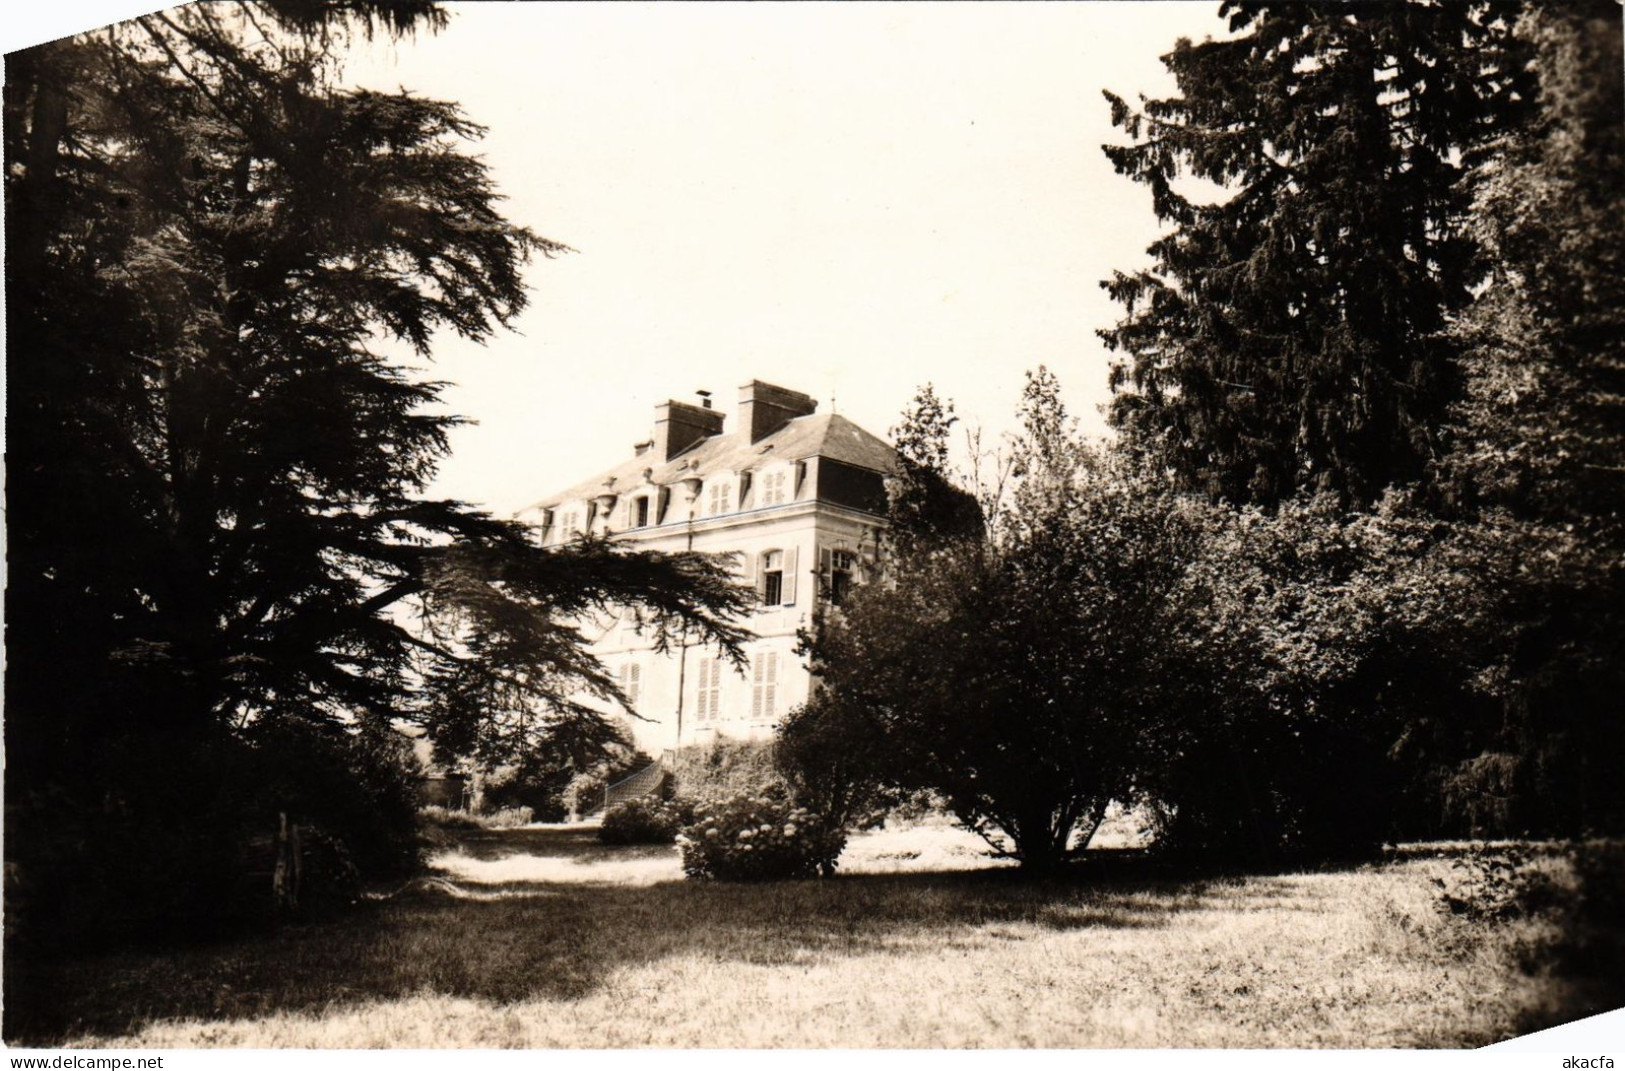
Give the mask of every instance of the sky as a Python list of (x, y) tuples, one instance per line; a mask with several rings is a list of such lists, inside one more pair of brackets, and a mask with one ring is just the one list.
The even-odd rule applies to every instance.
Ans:
[(1139, 269), (1158, 230), (1146, 189), (1115, 174), (1099, 147), (1122, 137), (1110, 127), (1103, 87), (1127, 97), (1167, 95), (1173, 87), (1158, 59), (1179, 38), (1222, 33), (1214, 0), (1197, 3), (768, 4), (450, 3), (451, 24), (439, 34), (357, 47), (346, 69), (356, 84), (457, 101), (488, 133), (473, 149), (487, 161), (511, 219), (578, 251), (529, 267), (530, 308), (484, 346), (441, 336), (428, 375), (447, 381), (446, 408), (475, 422), (458, 430), (432, 491), (508, 513), (614, 464), (651, 431), (655, 404), (709, 390), (732, 422), (739, 387), (753, 377), (801, 391), (882, 436), (927, 381), (991, 441), (1010, 427), (1027, 368), (1048, 365), (1085, 432), (1103, 432), (1109, 355), (1095, 333), (1121, 315), (1098, 285), (1114, 271)]

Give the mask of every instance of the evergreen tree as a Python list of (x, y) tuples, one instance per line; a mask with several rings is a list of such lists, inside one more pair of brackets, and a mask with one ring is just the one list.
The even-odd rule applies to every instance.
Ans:
[(1472, 236), (1481, 244), (1492, 277), (1481, 295), (1451, 328), (1462, 349), (1467, 391), (1452, 413), (1453, 451), (1439, 467), (1439, 476), (1459, 505), (1502, 508), (1525, 520), (1576, 526), (1618, 547), (1625, 542), (1625, 267), (1617, 238), (1625, 221), (1625, 102), (1622, 98), (1620, 6), (1601, 0), (1534, 7), (1518, 27), (1537, 52), (1538, 120), (1501, 137), (1475, 191)]
[(1439, 427), (1457, 387), (1450, 347), (1442, 335), (1448, 314), (1467, 305), (1482, 273), (1463, 227), (1471, 193), (1463, 179), (1479, 163), (1488, 140), (1522, 115), (1529, 95), (1523, 52), (1510, 33), (1517, 3), (1412, 1), (1334, 4), (1226, 2), (1230, 35), (1196, 45), (1182, 39), (1163, 61), (1178, 82), (1178, 95), (1134, 108), (1108, 92), (1113, 121), (1132, 141), (1105, 149), (1118, 172), (1150, 187), (1155, 213), (1170, 229), (1150, 247), (1152, 270), (1117, 274), (1104, 285), (1128, 315), (1101, 337), (1124, 357), (1113, 366), (1113, 420), (1132, 445), (1214, 498), (1271, 504), (1302, 488), (1335, 492), (1346, 504), (1370, 504), (1388, 485), (1417, 478), (1437, 449)]
[(1531, 7), (1517, 29), (1535, 52), (1539, 85), (1537, 121), (1500, 137), (1473, 199), (1474, 231), (1492, 271), (1484, 290), (1450, 330), (1463, 355), (1467, 390), (1451, 412), (1450, 451), (1438, 463), (1435, 507), (1457, 524), (1464, 557), (1502, 575), (1499, 710), (1491, 737), (1446, 782), (1458, 806), (1486, 799), (1504, 800), (1500, 813), (1479, 819), (1492, 828), (1568, 833), (1583, 829), (1617, 831), (1625, 825), (1625, 796), (1614, 786), (1610, 758), (1625, 747), (1617, 711), (1625, 676), (1625, 347), (1625, 270), (1618, 238), (1625, 226), (1625, 86), (1622, 81), (1620, 6), (1601, 0)]
[(523, 749), (542, 734), (604, 735), (568, 697), (579, 689), (620, 695), (572, 622), (608, 605), (640, 606), (656, 628), (682, 629), (735, 651), (742, 632), (729, 617), (743, 605), (724, 564), (699, 556), (622, 553), (600, 542), (547, 554), (524, 526), (423, 494), (458, 419), (436, 411), (441, 388), (387, 353), (390, 339), (427, 360), (437, 331), (482, 340), (525, 307), (524, 260), (566, 249), (502, 218), (487, 169), (465, 146), (480, 131), (452, 103), (340, 88), (336, 63), (349, 34), (436, 29), (445, 15), (421, 0), (277, 0), (186, 6), (8, 57), (5, 96), (8, 376), (7, 806), (28, 819), (8, 832), (8, 860), (48, 855), (64, 838), (51, 822), (159, 813), (164, 778), (191, 777), (192, 815), (203, 815), (229, 764), (212, 762), (233, 740), (271, 744), (275, 725), (304, 725), (335, 739), (412, 720)]

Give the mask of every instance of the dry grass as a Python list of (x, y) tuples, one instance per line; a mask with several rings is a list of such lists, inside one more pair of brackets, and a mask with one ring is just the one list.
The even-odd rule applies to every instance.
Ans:
[(857, 838), (837, 879), (744, 887), (681, 882), (673, 848), (603, 848), (582, 827), (464, 832), (461, 851), (440, 858), (443, 880), (418, 884), (341, 920), (287, 928), (273, 935), (163, 955), (132, 953), (14, 968), (7, 987), (7, 1041), (101, 1046), (520, 1047), (1015, 1047), (1448, 1047), (1477, 1045), (1581, 1015), (1569, 985), (1533, 967), (1555, 936), (1550, 920), (1474, 925), (1435, 912), (1428, 879), (1448, 866), (1430, 857), (1341, 872), (1196, 881), (1163, 880), (1131, 862), (1093, 867), (1065, 879), (1031, 882), (980, 857), (976, 842), (944, 826)]

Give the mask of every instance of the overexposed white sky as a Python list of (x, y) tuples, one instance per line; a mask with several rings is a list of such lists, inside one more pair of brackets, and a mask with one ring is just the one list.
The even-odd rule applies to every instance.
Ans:
[(739, 384), (756, 377), (806, 392), (883, 435), (920, 384), (931, 380), (964, 418), (995, 433), (1009, 426), (1026, 369), (1045, 364), (1058, 374), (1086, 430), (1102, 431), (1108, 356), (1094, 332), (1120, 315), (1097, 284), (1115, 269), (1139, 267), (1157, 230), (1146, 189), (1115, 175), (1098, 147), (1116, 139), (1100, 89), (1165, 96), (1173, 87), (1157, 58), (1179, 38), (1222, 34), (1215, 0), (1193, 3), (757, 4), (451, 3), (452, 24), (440, 34), (358, 48), (348, 70), (357, 83), (458, 101), (489, 132), (476, 149), (489, 163), (511, 218), (580, 252), (531, 265), (532, 304), (515, 326), (483, 347), (442, 338), (430, 374), (453, 382), (447, 408), (479, 423), (459, 430), (434, 490), (508, 512), (619, 461), (650, 429), (655, 403), (708, 388), (731, 418)]

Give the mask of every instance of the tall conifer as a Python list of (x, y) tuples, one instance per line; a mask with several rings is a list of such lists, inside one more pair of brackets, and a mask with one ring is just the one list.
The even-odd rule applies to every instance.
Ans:
[(1520, 117), (1529, 97), (1524, 57), (1510, 31), (1519, 5), (1505, 2), (1225, 3), (1229, 35), (1197, 44), (1182, 39), (1163, 60), (1178, 82), (1178, 95), (1133, 107), (1108, 92), (1113, 121), (1131, 141), (1105, 150), (1119, 172), (1147, 186), (1167, 233), (1150, 247), (1151, 269), (1117, 275), (1103, 284), (1128, 314), (1101, 337), (1122, 357), (1113, 365), (1113, 421), (1131, 442), (1213, 497), (1269, 504), (1304, 488), (1335, 491), (1349, 504), (1371, 503), (1385, 486), (1417, 477), (1436, 450), (1437, 431), (1457, 384), (1449, 344), (1440, 337), (1448, 313), (1466, 305), (1481, 274), (1464, 227), (1472, 190), (1463, 181), (1490, 139)]

